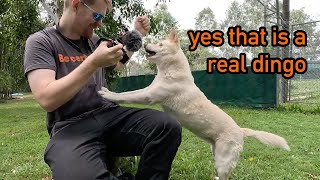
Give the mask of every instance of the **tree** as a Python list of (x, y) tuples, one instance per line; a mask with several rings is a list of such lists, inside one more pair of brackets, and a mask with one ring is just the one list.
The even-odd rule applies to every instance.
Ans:
[[(123, 26), (127, 26), (133, 21), (134, 17), (147, 14), (146, 15), (150, 16), (150, 12), (145, 10), (145, 9), (141, 0), (130, 0), (126, 1), (122, 0), (113, 0), (113, 7), (111, 12), (107, 14), (105, 19), (103, 21), (103, 26), (99, 28), (96, 32), (99, 36), (103, 37), (116, 38), (118, 37), (118, 33), (123, 30)], [(155, 24), (152, 18), (151, 21), (151, 26), (154, 28)]]
[(27, 38), (31, 33), (35, 32), (39, 29), (44, 25), (39, 18), (38, 9), (38, 0), (22, 0), (18, 1), (12, 0), (2, 0), (0, 3), (0, 22), (0, 79), (2, 79), (0, 82), (0, 94), (5, 94), (1, 97), (5, 99), (9, 98), (12, 91), (24, 89), (27, 85), (23, 72), (23, 65), (22, 61), (23, 57), (24, 45)]
[(155, 27), (156, 29), (157, 27), (157, 32), (154, 32), (150, 34), (153, 36), (157, 39), (163, 39), (167, 34), (173, 27), (178, 28), (178, 26), (177, 21), (176, 21), (168, 10), (168, 6), (164, 3), (158, 4), (160, 5), (155, 6), (154, 12), (152, 15), (154, 21), (156, 22)]
[[(243, 11), (243, 21), (242, 25), (244, 29), (253, 30), (257, 30), (260, 28), (258, 27), (264, 26), (264, 8), (262, 4), (261, 4), (256, 0), (245, 0), (242, 5)], [(268, 12), (268, 14), (270, 13), (272, 12)]]
[[(227, 28), (232, 26), (240, 25), (242, 29), (246, 31), (255, 30), (259, 30), (259, 28), (265, 26), (264, 21), (265, 23), (264, 10), (264, 4), (262, 4), (258, 1), (254, 0), (244, 0), (242, 4), (235, 1), (232, 3), (227, 11), (225, 20), (221, 23), (221, 27), (224, 32), (227, 32)], [(227, 36), (225, 33), (225, 45), (220, 48), (223, 55), (227, 57), (238, 57), (239, 53), (246, 53), (253, 57), (257, 57), (258, 54), (263, 52), (263, 47), (259, 46), (260, 47), (249, 47), (251, 46), (246, 47), (240, 46), (242, 47), (230, 47), (227, 40)], [(269, 3), (267, 4), (268, 8), (266, 14), (268, 15), (266, 21), (266, 29), (268, 32), (267, 40), (269, 42), (266, 48), (267, 52), (271, 54), (271, 55), (275, 55), (277, 49), (271, 46), (270, 39), (271, 35), (271, 25), (276, 25), (269, 22), (276, 22), (276, 13), (268, 9), (272, 9), (275, 11), (275, 6), (275, 1), (266, 1)], [(249, 64), (252, 59), (248, 59), (247, 63)]]
[(195, 19), (195, 28), (198, 30), (215, 30), (217, 28), (217, 24), (214, 13), (213, 12), (208, 6), (207, 8), (205, 8), (197, 14), (196, 18)]
[(290, 19), (290, 23), (292, 26), (291, 33), (298, 30), (302, 30), (306, 32), (307, 36), (307, 46), (305, 47), (296, 47), (293, 45), (292, 51), (293, 49), (292, 55), (295, 57), (303, 57), (307, 60), (312, 61), (319, 61), (320, 49), (319, 50), (320, 44), (319, 40), (320, 38), (320, 32), (319, 28), (316, 27), (317, 23), (307, 23), (313, 21), (310, 16), (310, 15), (306, 14), (303, 8), (302, 9), (294, 10), (291, 12)]
[(227, 33), (229, 27), (233, 27), (237, 25), (241, 26), (242, 27), (246, 27), (246, 22), (244, 17), (245, 15), (243, 8), (243, 7), (239, 2), (235, 1), (233, 1), (229, 7), (226, 13), (226, 17), (225, 20), (223, 20), (220, 26), (221, 30), (225, 33), (224, 40), (225, 38), (224, 45), (219, 48), (220, 52), (221, 55), (226, 58), (237, 57), (238, 57), (241, 52), (243, 52), (244, 47), (233, 47), (229, 46), (228, 42), (228, 38)]
[[(64, 3), (64, 1), (62, 0), (40, 0), (42, 7), (40, 11), (43, 13), (47, 14), (47, 17), (45, 17), (45, 20), (47, 24), (58, 24), (60, 18), (62, 14)], [(43, 11), (42, 9), (43, 7)]]
[[(253, 30), (259, 30), (260, 27), (264, 27), (264, 6), (259, 2), (255, 0), (245, 0), (242, 5), (243, 11), (243, 19), (242, 28), (246, 30), (246, 31)], [(263, 47), (246, 47), (241, 50), (245, 51), (253, 57), (257, 57), (259, 53), (263, 53)], [(273, 16), (268, 16), (267, 19), (269, 21), (277, 21), (273, 18), (275, 15)], [(267, 49), (269, 53), (274, 54), (270, 51), (272, 51), (272, 46), (271, 48), (270, 42)], [(269, 32), (271, 26), (268, 22), (266, 28), (268, 32)], [(271, 14), (272, 12), (268, 10), (266, 14)], [(247, 63), (249, 64), (252, 59), (251, 57)], [(268, 39), (268, 43), (269, 42), (270, 36), (269, 34), (267, 38)]]
[[(111, 38), (116, 38), (121, 30), (122, 31), (124, 25), (128, 25), (133, 18), (140, 15), (150, 15), (150, 12), (145, 9), (141, 0), (130, 0), (126, 1), (122, 0), (112, 0), (113, 6), (112, 11), (108, 13), (103, 21), (103, 26), (99, 28), (96, 32), (99, 36)], [(45, 9), (46, 14), (50, 17), (50, 22), (53, 23), (53, 16), (60, 18), (63, 12), (64, 0), (39, 0), (42, 2), (41, 4)], [(154, 21), (151, 18), (151, 26), (154, 27), (155, 25)], [(156, 30), (156, 28), (152, 28), (152, 30)]]
[[(178, 29), (179, 27), (176, 20), (173, 17), (168, 10), (168, 6), (164, 3), (157, 3), (152, 14), (151, 15), (151, 21), (155, 23), (154, 24), (153, 28), (155, 28), (155, 30), (150, 33), (145, 39), (145, 43), (149, 43), (152, 42), (154, 43), (165, 38), (170, 30), (174, 28)], [(154, 73), (156, 73), (156, 65), (152, 63), (148, 62), (145, 64), (145, 68), (151, 69), (150, 70)], [(138, 57), (141, 59), (145, 60), (145, 56), (146, 54), (144, 50), (140, 50), (139, 53)]]
[[(206, 68), (206, 59), (213, 56), (214, 48), (210, 47), (204, 47), (200, 45), (195, 51), (189, 51), (190, 40), (189, 39), (187, 35), (187, 31), (183, 31), (179, 33), (179, 34), (181, 38), (181, 47), (185, 54), (193, 70), (202, 70)], [(215, 18), (214, 12), (208, 7), (200, 11), (195, 18), (195, 28), (198, 30), (205, 30), (212, 31), (217, 29), (218, 25)]]

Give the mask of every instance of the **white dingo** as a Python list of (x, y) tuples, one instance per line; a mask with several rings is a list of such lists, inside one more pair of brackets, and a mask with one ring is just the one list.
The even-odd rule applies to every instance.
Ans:
[(154, 104), (158, 103), (162, 105), (164, 111), (170, 114), (180, 121), (181, 125), (193, 132), (197, 136), (205, 140), (211, 144), (214, 157), (216, 170), (219, 180), (228, 180), (231, 172), (235, 167), (239, 157), (243, 149), (244, 137), (253, 137), (265, 144), (289, 150), (289, 147), (285, 139), (277, 135), (262, 131), (257, 131), (246, 128), (240, 128), (232, 118), (217, 106), (211, 102), (195, 84), (187, 59), (181, 49), (176, 31), (171, 31), (170, 35), (164, 40), (157, 44), (149, 44), (145, 45), (145, 49), (148, 54), (147, 59), (157, 65), (158, 73), (152, 83), (147, 87), (143, 89), (127, 92), (119, 93), (111, 92), (105, 88), (98, 92), (105, 98), (118, 103)]

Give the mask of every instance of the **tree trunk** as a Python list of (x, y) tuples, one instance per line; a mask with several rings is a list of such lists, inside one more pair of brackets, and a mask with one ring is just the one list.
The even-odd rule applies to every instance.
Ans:
[[(283, 29), (288, 31), (289, 32), (290, 32), (289, 28), (290, 12), (290, 0), (283, 0), (283, 19), (285, 21), (281, 24), (283, 25)], [(288, 100), (289, 83), (288, 79), (286, 79), (282, 78), (282, 98), (283, 96), (282, 102), (287, 102)], [(283, 47), (282, 58), (290, 57), (289, 56), (289, 46), (285, 46), (287, 47)]]
[(2, 68), (1, 69), (2, 65), (2, 60), (3, 56), (2, 58), (3, 54), (2, 56), (3, 52), (2, 54), (3, 50), (3, 47), (2, 49), (3, 45), (1, 43), (0, 46), (0, 71)]

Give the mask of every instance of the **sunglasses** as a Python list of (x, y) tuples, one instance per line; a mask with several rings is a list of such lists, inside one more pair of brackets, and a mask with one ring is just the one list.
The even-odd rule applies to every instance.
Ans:
[(98, 12), (97, 12), (94, 10), (92, 8), (82, 1), (80, 1), (83, 5), (87, 7), (91, 12), (92, 10), (93, 15), (93, 19), (97, 22), (102, 20), (106, 17), (105, 16)]

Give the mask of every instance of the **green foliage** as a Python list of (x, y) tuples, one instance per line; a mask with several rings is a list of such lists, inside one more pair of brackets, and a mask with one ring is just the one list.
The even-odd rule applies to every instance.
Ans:
[(190, 41), (187, 34), (187, 30), (180, 30), (178, 34), (180, 40), (180, 44), (181, 48), (185, 54), (188, 60), (191, 67), (195, 66), (199, 66), (199, 64), (204, 63), (206, 62), (206, 58), (214, 56), (213, 55), (213, 53), (209, 51), (209, 48), (204, 47), (200, 45), (199, 45), (195, 51), (189, 51)]
[[(137, 16), (141, 16), (145, 15), (149, 16), (151, 25), (151, 33), (157, 31), (156, 22), (150, 12), (145, 9), (141, 0), (114, 0), (113, 3), (113, 7), (112, 11), (108, 14), (107, 14), (105, 19), (103, 21), (103, 26), (98, 29), (97, 29), (96, 33), (101, 37), (114, 38), (118, 38), (118, 33), (123, 30), (123, 27), (128, 23), (133, 22), (135, 17)], [(112, 71), (110, 75), (105, 78), (107, 78), (108, 86), (112, 87), (113, 86), (114, 86), (117, 79), (119, 78), (120, 72), (116, 71)]]
[(13, 82), (13, 78), (10, 76), (9, 72), (2, 70), (0, 70), (0, 101), (1, 103), (3, 99), (4, 100), (11, 98), (11, 97), (10, 93), (12, 92)]
[(8, 88), (12, 87), (12, 80), (10, 74), (6, 71), (0, 70), (0, 83), (2, 87), (0, 87), (0, 89), (3, 89), (7, 87)]
[[(224, 36), (225, 41), (223, 46), (219, 47), (219, 49), (222, 53), (220, 54), (224, 55), (221, 57), (229, 58), (234, 57), (238, 57), (240, 52), (243, 52), (244, 47), (233, 47), (229, 46), (228, 42), (228, 38), (227, 33), (229, 27), (233, 27), (237, 25), (242, 26), (240, 27), (245, 27), (247, 21), (245, 21), (245, 16), (244, 12), (243, 5), (241, 4), (237, 1), (233, 1), (230, 5), (226, 12), (226, 17), (222, 22), (220, 25), (220, 29), (225, 33)], [(248, 30), (250, 29), (245, 29)]]
[(216, 23), (214, 12), (208, 7), (206, 8), (205, 8), (201, 11), (198, 14), (195, 19), (195, 28), (198, 30), (213, 30), (217, 28), (217, 21)]
[(233, 1), (229, 7), (226, 12), (226, 16), (225, 20), (221, 23), (221, 29), (226, 30), (223, 32), (227, 32), (228, 27), (239, 25), (243, 27), (245, 27), (246, 20), (245, 22), (244, 19), (244, 12), (242, 4), (241, 4), (237, 1)]
[[(177, 21), (176, 21), (168, 10), (168, 6), (164, 3), (158, 3), (155, 7), (154, 11), (151, 15), (151, 22), (153, 26), (150, 28), (154, 30), (150, 32), (150, 36), (146, 37), (144, 40), (145, 43), (151, 43), (149, 42), (155, 43), (165, 38), (170, 30), (174, 28), (178, 29), (179, 25), (178, 27)], [(153, 63), (147, 62), (145, 66), (146, 68), (150, 69), (154, 72), (156, 72), (156, 65)], [(140, 52), (139, 50), (140, 56), (140, 57), (144, 57), (145, 53), (142, 49)]]
[[(303, 9), (297, 9), (299, 10), (295, 10), (291, 11), (290, 18), (290, 26), (292, 27), (291, 32), (292, 33), (297, 30), (302, 30), (306, 32), (307, 34), (307, 45), (306, 47), (302, 47), (296, 48), (294, 45), (292, 55), (294, 57), (303, 57), (307, 59), (305, 60), (314, 60), (312, 61), (320, 60), (319, 56), (320, 52), (319, 45), (320, 47), (320, 40), (319, 42), (320, 36), (320, 31), (319, 29), (320, 23), (308, 23), (309, 22), (313, 21), (310, 15), (306, 14), (305, 10)], [(303, 25), (298, 25), (298, 24), (302, 24)]]
[(107, 84), (109, 89), (110, 87), (110, 89), (114, 87), (115, 86), (116, 86), (117, 79), (119, 78), (121, 72), (117, 71), (118, 70), (114, 70), (110, 72), (110, 74), (106, 77), (107, 79)]
[(294, 103), (293, 101), (292, 103), (288, 102), (290, 103), (285, 103), (280, 105), (277, 109), (277, 110), (287, 112), (293, 112), (302, 113), (307, 115), (314, 114), (320, 114), (320, 105), (316, 104), (298, 103)]
[[(118, 33), (122, 30), (123, 25), (124, 25), (129, 22), (133, 22), (134, 18), (134, 17), (139, 16), (146, 15), (150, 16), (150, 12), (146, 11), (141, 0), (114, 0), (113, 3), (113, 8), (111, 12), (107, 14), (105, 19), (103, 21), (104, 25), (97, 30), (96, 32), (99, 36), (104, 37), (112, 38), (116, 38), (118, 37)], [(153, 28), (154, 24), (153, 21), (151, 21), (151, 25)]]
[(152, 34), (155, 38), (159, 39), (163, 39), (173, 27), (178, 28), (178, 26), (177, 22), (168, 10), (168, 6), (164, 3), (160, 3), (154, 10), (154, 13), (152, 14), (153, 19), (156, 23), (155, 27), (158, 31)]
[(0, 86), (4, 94), (8, 94), (13, 91), (21, 89), (26, 86), (26, 79), (24, 78), (22, 62), (23, 56), (24, 44), (28, 36), (32, 33), (37, 31), (45, 25), (40, 21), (39, 17), (38, 8), (38, 0), (21, 0), (17, 1), (13, 0), (4, 0), (0, 2), (0, 70), (0, 75), (4, 79), (0, 82)]

